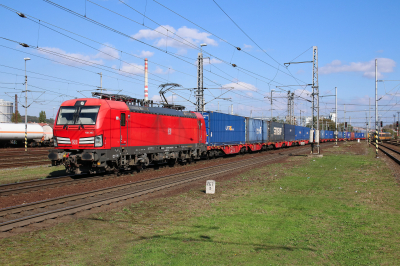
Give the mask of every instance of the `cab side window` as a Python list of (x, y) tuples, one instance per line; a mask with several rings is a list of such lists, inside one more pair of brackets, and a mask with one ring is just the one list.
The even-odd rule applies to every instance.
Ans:
[(125, 126), (126, 122), (125, 115), (125, 113), (121, 113), (121, 117), (120, 124), (121, 126)]

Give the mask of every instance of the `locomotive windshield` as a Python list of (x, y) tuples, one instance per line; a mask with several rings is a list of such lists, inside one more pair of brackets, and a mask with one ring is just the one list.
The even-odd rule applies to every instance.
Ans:
[(57, 121), (57, 125), (95, 125), (96, 123), (97, 115), (100, 107), (98, 106), (65, 106), (60, 108), (60, 110)]

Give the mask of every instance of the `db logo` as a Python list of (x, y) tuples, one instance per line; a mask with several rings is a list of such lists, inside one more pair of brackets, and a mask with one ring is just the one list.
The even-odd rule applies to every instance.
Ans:
[(77, 145), (78, 143), (78, 141), (76, 140), (72, 140), (72, 145)]

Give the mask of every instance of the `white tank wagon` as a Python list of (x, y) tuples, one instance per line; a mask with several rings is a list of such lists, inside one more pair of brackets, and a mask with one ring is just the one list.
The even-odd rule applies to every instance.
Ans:
[[(14, 144), (23, 145), (25, 140), (25, 123), (0, 123), (0, 141), (4, 146), (8, 146), (8, 144)], [(53, 131), (50, 126), (46, 126), (42, 127), (41, 125), (33, 123), (27, 123), (27, 139), (30, 146), (51, 146), (53, 142), (52, 137), (53, 139)]]
[(13, 103), (11, 102), (0, 99), (0, 123), (10, 123), (11, 121), (12, 116), (13, 112)]
[(44, 139), (42, 140), (47, 141), (52, 141), (53, 137), (53, 129), (49, 126), (45, 126), (47, 125), (43, 126), (44, 135)]

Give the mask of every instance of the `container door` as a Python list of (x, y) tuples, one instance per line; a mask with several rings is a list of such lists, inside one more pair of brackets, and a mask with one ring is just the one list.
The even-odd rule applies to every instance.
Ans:
[(126, 112), (121, 112), (120, 115), (120, 146), (123, 147), (127, 146), (127, 121)]

